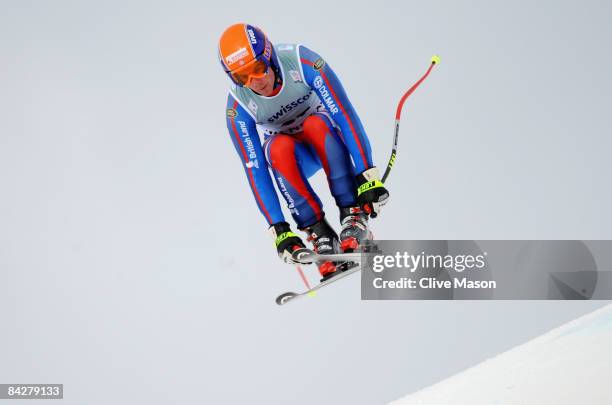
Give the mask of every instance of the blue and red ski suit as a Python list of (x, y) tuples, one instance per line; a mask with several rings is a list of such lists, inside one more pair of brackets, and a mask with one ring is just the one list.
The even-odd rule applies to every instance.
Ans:
[[(292, 71), (285, 66), (283, 73), (283, 86), (290, 84), (293, 76), (295, 82), (303, 81), (317, 97), (318, 108), (304, 108), (304, 116), (296, 119), (297, 127), (287, 133), (273, 131), (266, 127), (266, 121), (257, 122), (257, 94), (249, 95), (249, 104), (230, 91), (227, 102), (227, 125), (231, 138), (243, 164), (245, 172), (257, 204), (269, 225), (284, 221), (278, 197), (269, 172), (271, 168), (278, 188), (299, 228), (303, 229), (323, 218), (324, 214), (321, 201), (307, 180), (322, 167), (325, 172), (330, 189), (338, 207), (356, 206), (356, 192), (355, 175), (373, 167), (371, 148), (368, 137), (359, 118), (337, 76), (330, 66), (316, 53), (301, 45), (295, 45), (295, 59), (299, 64), (299, 68)], [(304, 96), (284, 106), (271, 118), (284, 124), (281, 117), (277, 120), (279, 113), (293, 108), (298, 109), (302, 107), (301, 102), (308, 97)], [(264, 139), (262, 144), (259, 130), (263, 132)]]

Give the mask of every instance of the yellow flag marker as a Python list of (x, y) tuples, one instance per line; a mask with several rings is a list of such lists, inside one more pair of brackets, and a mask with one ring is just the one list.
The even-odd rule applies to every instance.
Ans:
[(306, 294), (310, 297), (315, 297), (316, 295), (316, 291), (311, 291)]
[(437, 55), (433, 55), (431, 58), (431, 63), (438, 64), (440, 63), (440, 57)]

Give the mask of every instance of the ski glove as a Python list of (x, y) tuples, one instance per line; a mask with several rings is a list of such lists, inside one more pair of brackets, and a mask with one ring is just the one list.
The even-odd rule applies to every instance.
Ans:
[(278, 255), (283, 261), (289, 264), (294, 264), (296, 263), (292, 258), (293, 251), (299, 248), (305, 248), (305, 246), (301, 239), (296, 234), (292, 232), (288, 223), (286, 222), (279, 222), (274, 224), (270, 227), (270, 231), (274, 239)]
[(380, 208), (388, 202), (389, 194), (388, 190), (384, 186), (380, 179), (379, 173), (377, 167), (372, 167), (356, 176), (356, 182), (358, 187), (357, 192), (357, 202), (362, 208), (374, 218), (378, 215)]

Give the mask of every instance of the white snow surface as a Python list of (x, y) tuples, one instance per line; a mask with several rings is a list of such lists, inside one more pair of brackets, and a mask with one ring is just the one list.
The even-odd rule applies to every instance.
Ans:
[(523, 405), (548, 405), (582, 404), (597, 405), (612, 404), (612, 390), (610, 386), (610, 376), (612, 376), (612, 305), (608, 305), (600, 309), (570, 322), (539, 337), (436, 384), (391, 403), (397, 405), (431, 405), (435, 404), (456, 405)]

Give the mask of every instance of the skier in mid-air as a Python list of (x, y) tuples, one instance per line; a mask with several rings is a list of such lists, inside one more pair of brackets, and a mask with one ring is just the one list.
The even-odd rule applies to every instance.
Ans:
[[(240, 157), (257, 204), (268, 223), (279, 255), (285, 262), (292, 263), (292, 251), (306, 247), (299, 236), (292, 232), (284, 217), (267, 166), (272, 170), (278, 189), (285, 199), (298, 228), (305, 232), (316, 253), (325, 254), (356, 251), (364, 240), (372, 238), (368, 226), (368, 215), (377, 215), (381, 206), (387, 202), (389, 194), (381, 182), (378, 170), (373, 164), (370, 143), (360, 120), (338, 78), (327, 62), (316, 53), (300, 44), (281, 44), (274, 46), (260, 29), (249, 24), (239, 23), (228, 27), (221, 36), (218, 49), (222, 66), (233, 82), (228, 96), (226, 114), (228, 131)], [(339, 237), (326, 220), (320, 200), (307, 180), (322, 167), (325, 172), (331, 192), (340, 211), (341, 230)], [(317, 264), (324, 279), (333, 276), (337, 268), (332, 261)]]

